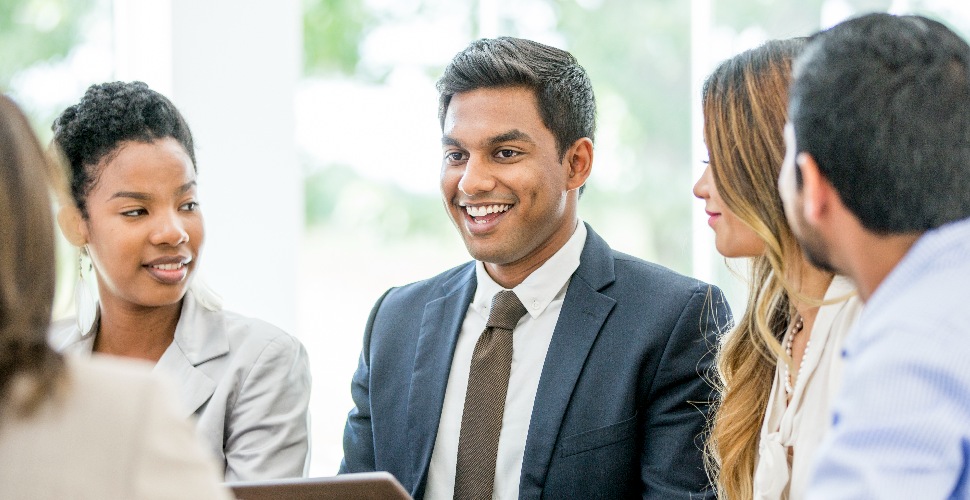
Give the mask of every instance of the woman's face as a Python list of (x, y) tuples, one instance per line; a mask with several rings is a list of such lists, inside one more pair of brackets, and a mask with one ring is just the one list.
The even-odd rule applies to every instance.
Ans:
[(715, 245), (718, 252), (724, 256), (729, 258), (761, 256), (764, 252), (765, 246), (763, 240), (748, 226), (744, 223), (725, 205), (718, 192), (714, 181), (710, 165), (709, 164), (693, 187), (693, 193), (696, 197), (705, 201), (705, 211), (709, 217), (708, 223), (715, 232)]
[(100, 170), (94, 175), (95, 183), (87, 197), (88, 220), (84, 221), (85, 240), (97, 277), (102, 302), (131, 307), (155, 307), (175, 304), (183, 298), (195, 269), (204, 238), (203, 219), (197, 202), (195, 169), (185, 149), (174, 138), (166, 138), (147, 143), (129, 141), (121, 144), (98, 166)]

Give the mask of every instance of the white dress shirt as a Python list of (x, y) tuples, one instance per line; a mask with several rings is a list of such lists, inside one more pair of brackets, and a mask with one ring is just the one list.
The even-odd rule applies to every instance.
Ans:
[[(563, 303), (570, 277), (578, 268), (587, 233), (585, 225), (580, 221), (571, 237), (562, 248), (512, 290), (524, 305), (528, 313), (518, 322), (513, 334), (513, 358), (498, 451), (493, 499), (518, 499), (520, 474), (534, 401), (546, 355)], [(504, 289), (487, 274), (482, 262), (478, 262), (476, 269), (477, 290), (463, 321), (451, 367), (430, 467), (425, 497), (430, 500), (453, 498), (459, 437), (471, 360), (476, 342), (485, 328), (493, 296)]]

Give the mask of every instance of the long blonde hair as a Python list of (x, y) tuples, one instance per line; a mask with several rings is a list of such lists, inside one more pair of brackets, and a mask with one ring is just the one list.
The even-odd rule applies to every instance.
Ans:
[(747, 499), (753, 496), (753, 478), (760, 434), (778, 358), (787, 359), (780, 342), (793, 313), (791, 297), (796, 294), (787, 279), (802, 260), (800, 248), (786, 220), (776, 182), (785, 151), (783, 138), (792, 61), (804, 44), (804, 39), (772, 40), (721, 63), (703, 86), (704, 136), (710, 156), (710, 164), (716, 188), (729, 209), (765, 242), (765, 254), (751, 259), (748, 306), (733, 331), (728, 334), (718, 354), (716, 383), (721, 394), (708, 440), (708, 462), (721, 498)]
[[(63, 175), (44, 152), (20, 109), (7, 96), (0, 96), (0, 235), (0, 408), (11, 408), (21, 415), (28, 414), (54, 392), (63, 369), (63, 359), (47, 345), (47, 336), (55, 290), (55, 246), (52, 207), (51, 186), (65, 187)], [(24, 386), (18, 386), (16, 398), (11, 392), (16, 381), (24, 381)]]

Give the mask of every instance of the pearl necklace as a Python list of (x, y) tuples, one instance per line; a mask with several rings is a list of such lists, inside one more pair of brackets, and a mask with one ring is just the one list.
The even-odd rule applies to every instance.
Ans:
[[(790, 332), (785, 347), (786, 352), (789, 358), (792, 358), (792, 349), (793, 341), (796, 335), (801, 332), (804, 326), (802, 315), (796, 315), (795, 320), (790, 328)], [(790, 397), (794, 391), (792, 380), (788, 367), (788, 363), (784, 363), (784, 370), (785, 392)], [(811, 340), (810, 338), (806, 343), (805, 350), (802, 357), (802, 362), (799, 366), (796, 378), (801, 375), (805, 357), (807, 355)]]

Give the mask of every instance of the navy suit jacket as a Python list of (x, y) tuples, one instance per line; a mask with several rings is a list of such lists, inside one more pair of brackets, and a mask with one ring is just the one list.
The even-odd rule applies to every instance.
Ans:
[[(519, 498), (713, 498), (702, 460), (703, 436), (712, 389), (704, 380), (710, 371), (718, 333), (730, 326), (730, 312), (719, 289), (612, 249), (589, 228), (579, 267), (571, 278), (541, 373), (520, 474)], [(390, 471), (417, 500), (423, 497), (452, 359), (462, 322), (477, 287), (473, 261), (421, 282), (389, 290), (374, 307), (367, 324), (360, 361), (351, 386), (355, 407), (349, 414), (344, 435), (344, 457), (339, 472)]]

